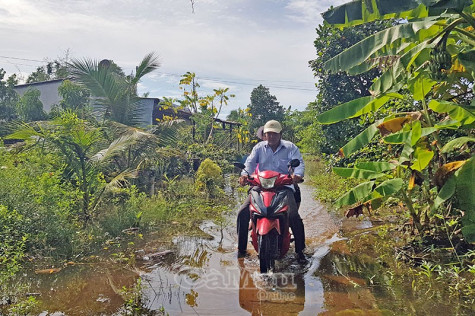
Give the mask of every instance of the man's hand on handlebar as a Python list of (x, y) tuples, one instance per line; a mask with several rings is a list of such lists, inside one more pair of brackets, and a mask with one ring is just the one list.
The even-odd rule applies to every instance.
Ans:
[(241, 186), (245, 186), (248, 182), (248, 177), (247, 175), (243, 175), (239, 177), (239, 183)]
[(294, 184), (297, 184), (303, 182), (303, 178), (301, 176), (297, 175), (293, 174), (295, 175), (292, 175), (292, 179)]

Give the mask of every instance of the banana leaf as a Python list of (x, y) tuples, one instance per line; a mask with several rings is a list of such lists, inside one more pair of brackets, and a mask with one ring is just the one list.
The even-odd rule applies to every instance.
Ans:
[(344, 156), (348, 156), (360, 149), (370, 142), (374, 136), (378, 133), (377, 123), (375, 123), (371, 125), (361, 133), (341, 148), (340, 149), (340, 153)]
[(364, 199), (371, 194), (372, 189), (374, 185), (374, 181), (370, 181), (358, 185), (351, 190), (346, 193), (338, 199), (335, 203), (335, 207), (340, 207), (346, 205), (351, 205), (355, 203)]
[(428, 105), (432, 110), (438, 113), (447, 113), (452, 119), (457, 121), (464, 125), (469, 125), (475, 122), (475, 114), (471, 111), (460, 106), (454, 103), (443, 101), (440, 102), (435, 100), (431, 100)]
[(364, 114), (377, 111), (378, 109), (391, 99), (396, 98), (402, 99), (404, 97), (400, 94), (396, 93), (387, 93), (389, 94), (382, 95), (376, 98), (369, 96), (364, 97), (360, 98), (344, 103), (333, 108), (321, 114), (317, 118), (318, 122), (325, 124), (332, 124), (346, 119), (360, 116)]
[(444, 202), (451, 198), (455, 192), (456, 186), (455, 177), (451, 176), (442, 187), (434, 201), (434, 203), (431, 207), (432, 211), (436, 211), (439, 206)]
[[(402, 131), (404, 132), (395, 133), (390, 135), (383, 138), (384, 142), (391, 144), (401, 144), (405, 143), (411, 132), (409, 131)], [(422, 128), (420, 137), (423, 137), (428, 135), (438, 130), (437, 128), (433, 127), (430, 127), (426, 128)]]
[(473, 155), (466, 163), (455, 172), (456, 186), (456, 190), (455, 194), (456, 198), (456, 207), (467, 212), (475, 213), (475, 186), (472, 179), (475, 179), (475, 158)]
[(443, 147), (441, 151), (443, 153), (447, 153), (454, 150), (455, 149), (457, 149), (469, 142), (475, 142), (475, 138), (473, 137), (460, 137), (453, 140), (452, 140), (445, 145)]
[(417, 147), (414, 151), (414, 160), (412, 166), (411, 164), (411, 169), (419, 171), (421, 171), (427, 167), (432, 159), (434, 155), (434, 152), (423, 147)]
[(367, 179), (369, 180), (379, 178), (385, 176), (385, 175), (386, 174), (377, 172), (370, 170), (361, 169), (353, 168), (349, 168), (336, 167), (332, 168), (333, 172), (338, 175), (345, 178)]
[(380, 196), (373, 196), (372, 198), (388, 196), (392, 195), (400, 191), (404, 183), (403, 179), (399, 178), (394, 178), (396, 179), (390, 179), (385, 181), (379, 185), (373, 190), (378, 193)]
[(422, 132), (421, 123), (420, 121), (417, 121), (412, 124), (412, 131), (411, 146), (417, 145), (416, 144), (422, 136)]
[(413, 80), (409, 83), (409, 90), (413, 92), (413, 96), (414, 100), (419, 101), (425, 98), (426, 95), (430, 92), (432, 88), (437, 82), (427, 77), (423, 74), (421, 73)]
[(398, 91), (402, 88), (403, 84), (403, 80), (401, 80), (401, 76), (405, 75), (404, 67), (401, 64), (400, 60), (397, 60), (393, 66), (389, 69), (384, 72), (381, 76), (376, 79), (369, 89), (372, 94), (377, 96), (382, 94), (386, 92), (394, 91)]
[(387, 162), (359, 162), (355, 164), (355, 168), (369, 170), (376, 172), (383, 172), (391, 170), (397, 167), (395, 166), (397, 165)]
[(414, 149), (412, 145), (411, 146), (413, 136), (413, 132), (412, 129), (409, 133), (409, 134), (404, 143), (404, 145), (401, 153), (399, 159), (399, 164), (402, 165), (403, 163), (411, 160), (411, 155), (414, 151)]
[(400, 18), (406, 18), (409, 20), (412, 18), (422, 18), (431, 15), (439, 15), (442, 10), (446, 10), (460, 12), (463, 8), (472, 4), (472, 0), (400, 0), (396, 1), (392, 0), (361, 0), (359, 1), (352, 1), (330, 9), (322, 14), (324, 19), (328, 23), (338, 25), (366, 23), (377, 19)]
[(439, 30), (440, 26), (434, 26), (437, 21), (433, 19), (397, 25), (374, 34), (355, 44), (329, 60), (324, 64), (324, 68), (332, 72), (337, 72), (341, 70), (346, 71), (362, 63), (381, 49), (386, 46), (402, 38), (405, 39), (411, 39), (418, 42), (419, 38), (418, 33), (423, 30), (427, 30), (423, 33), (429, 32), (431, 34), (424, 34), (424, 38), (430, 35), (435, 35)]

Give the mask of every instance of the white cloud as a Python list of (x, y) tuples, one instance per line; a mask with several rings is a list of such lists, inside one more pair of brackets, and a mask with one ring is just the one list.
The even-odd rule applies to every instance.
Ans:
[(337, 6), (350, 1), (346, 0), (322, 0), (318, 1), (312, 0), (289, 0), (286, 7), (290, 12), (288, 16), (292, 19), (298, 22), (307, 23), (319, 24), (323, 22), (321, 14), (330, 8), (330, 6)]
[[(189, 0), (97, 0), (93, 2), (74, 0), (0, 0), (0, 36), (2, 40), (0, 55), (35, 60), (27, 61), (0, 58), (0, 68), (5, 68), (9, 72), (31, 72), (46, 58), (51, 60), (61, 56), (69, 49), (72, 58), (112, 59), (129, 73), (146, 54), (153, 51), (159, 55), (162, 66), (158, 71), (147, 76), (140, 86), (141, 93), (150, 91), (150, 97), (180, 96), (178, 86), (179, 76), (188, 71), (195, 72), (198, 77), (214, 79), (200, 81), (204, 90), (224, 86), (230, 88), (230, 93), (236, 94), (229, 107), (244, 107), (249, 103), (250, 91), (260, 83), (270, 88), (270, 92), (284, 105), (298, 105), (302, 110), (308, 102), (312, 101), (317, 92), (293, 89), (297, 87), (312, 88), (313, 74), (307, 64), (315, 55), (313, 44), (316, 35), (315, 28), (321, 21), (320, 14), (330, 6), (345, 2), (346, 0), (321, 1), (299, 0), (235, 0), (231, 1), (215, 0), (196, 0), (194, 14)], [(278, 88), (284, 86), (291, 89)]]

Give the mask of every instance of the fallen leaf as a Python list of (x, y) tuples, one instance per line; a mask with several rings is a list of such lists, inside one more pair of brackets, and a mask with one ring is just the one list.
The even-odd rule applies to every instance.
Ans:
[(349, 285), (354, 286), (354, 284), (356, 284), (362, 286), (366, 285), (366, 281), (364, 279), (353, 277), (346, 276), (328, 275), (323, 275), (324, 278), (328, 279), (341, 284), (344, 285)]
[(57, 273), (63, 269), (60, 268), (52, 268), (48, 269), (45, 269), (35, 270), (35, 274), (50, 274)]

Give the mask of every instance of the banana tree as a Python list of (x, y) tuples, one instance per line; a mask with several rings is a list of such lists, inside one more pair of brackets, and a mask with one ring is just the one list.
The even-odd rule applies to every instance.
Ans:
[[(421, 216), (440, 213), (442, 204), (450, 200), (464, 215), (462, 232), (468, 241), (475, 242), (475, 188), (470, 182), (474, 175), (475, 163), (473, 144), (473, 129), (475, 125), (475, 102), (473, 98), (473, 82), (475, 78), (475, 34), (474, 1), (406, 0), (395, 2), (381, 0), (351, 2), (323, 13), (325, 22), (345, 27), (378, 19), (400, 18), (396, 25), (375, 34), (350, 47), (327, 62), (324, 67), (330, 72), (345, 71), (354, 75), (378, 66), (383, 74), (375, 80), (370, 90), (372, 95), (347, 102), (321, 114), (317, 120), (323, 124), (331, 124), (346, 119), (368, 115), (376, 115), (391, 107), (392, 102), (404, 99), (403, 93), (408, 93), (414, 108), (411, 112), (394, 112), (378, 120), (340, 149), (340, 155), (349, 156), (369, 144), (377, 134), (381, 134), (382, 142), (396, 155), (386, 162), (359, 162), (352, 168), (334, 168), (334, 172), (345, 177), (361, 178), (367, 180), (344, 195), (335, 203), (339, 206), (357, 204), (347, 214), (359, 214), (363, 206), (377, 208), (385, 198), (392, 196), (400, 197), (407, 207), (417, 229), (422, 234), (424, 229), (421, 223)], [(453, 139), (445, 144), (441, 134), (451, 134)]]

